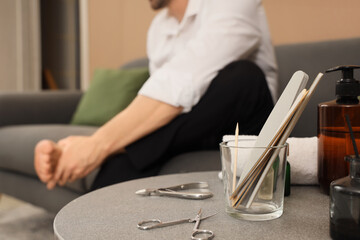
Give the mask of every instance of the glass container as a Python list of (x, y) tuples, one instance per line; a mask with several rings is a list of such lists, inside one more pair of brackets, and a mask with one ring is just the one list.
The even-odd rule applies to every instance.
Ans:
[(331, 201), (330, 206), (330, 234), (333, 239), (350, 240), (360, 239), (360, 158), (358, 158), (353, 155), (345, 156), (345, 160), (350, 163), (350, 172), (349, 176), (333, 181), (330, 186), (330, 197)]

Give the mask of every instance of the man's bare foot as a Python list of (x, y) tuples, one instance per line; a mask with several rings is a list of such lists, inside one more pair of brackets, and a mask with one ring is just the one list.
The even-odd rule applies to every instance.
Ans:
[(34, 166), (37, 174), (39, 178), (42, 182), (47, 183), (47, 187), (50, 189), (54, 188), (56, 183), (55, 184), (52, 180), (53, 176), (58, 160), (61, 154), (61, 150), (57, 145), (57, 144), (49, 140), (42, 140), (36, 145), (34, 155)]

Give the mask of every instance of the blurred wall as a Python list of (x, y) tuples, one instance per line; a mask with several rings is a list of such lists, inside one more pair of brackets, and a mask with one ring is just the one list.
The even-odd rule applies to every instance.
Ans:
[(39, 6), (39, 2), (35, 0), (30, 1), (26, 0), (0, 0), (0, 91), (19, 91), (36, 90), (40, 89), (40, 80), (41, 64), (40, 47)]
[[(150, 9), (148, 0), (89, 0), (89, 37), (90, 59), (90, 77), (95, 68), (101, 67), (110, 68), (115, 68), (128, 61), (140, 57), (145, 56), (146, 31), (155, 13)], [(268, 17), (270, 29), (274, 44), (292, 43), (338, 39), (356, 37), (360, 37), (360, 0), (264, 0), (264, 4)]]
[(327, 40), (332, 40), (344, 38), (360, 37), (360, 0), (263, 0), (268, 18), (270, 30), (272, 35), (274, 44), (292, 43)]
[(18, 65), (17, 60), (17, 45), (16, 36), (17, 38), (16, 25), (17, 20), (16, 17), (16, 1), (0, 1), (0, 35), (1, 33), (0, 42), (0, 50), (1, 54), (0, 59), (0, 91), (12, 89), (11, 90), (17, 89), (17, 82), (18, 74), (16, 70)]
[(146, 38), (147, 30), (155, 13), (151, 9), (147, 0), (89, 0), (88, 6), (89, 12), (89, 47), (90, 51), (89, 55), (90, 77), (95, 68), (116, 68), (128, 61), (137, 58), (145, 56), (146, 52)]

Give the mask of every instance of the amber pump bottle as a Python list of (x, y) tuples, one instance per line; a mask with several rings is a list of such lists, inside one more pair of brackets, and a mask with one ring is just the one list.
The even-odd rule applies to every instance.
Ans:
[(329, 194), (330, 184), (333, 180), (347, 176), (349, 173), (349, 164), (344, 161), (343, 160), (345, 156), (354, 154), (351, 140), (349, 130), (346, 123), (345, 117), (346, 113), (349, 117), (353, 127), (354, 136), (357, 144), (360, 144), (360, 106), (358, 97), (360, 94), (360, 82), (354, 79), (353, 72), (355, 68), (360, 68), (360, 66), (340, 66), (327, 70), (326, 72), (342, 71), (342, 79), (336, 82), (336, 100), (318, 104), (318, 179), (320, 186), (324, 193)]

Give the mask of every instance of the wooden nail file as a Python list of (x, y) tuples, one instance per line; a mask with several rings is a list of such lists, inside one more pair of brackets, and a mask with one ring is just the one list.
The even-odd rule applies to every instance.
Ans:
[[(305, 72), (301, 71), (296, 71), (293, 75), (280, 97), (269, 116), (262, 129), (255, 143), (255, 147), (261, 147), (268, 146), (270, 142), (273, 138), (280, 127), (284, 119), (285, 118), (298, 95), (305, 87), (307, 83), (309, 77)], [(260, 149), (259, 150), (253, 151), (249, 159), (245, 165), (239, 180), (237, 184), (241, 183), (244, 178), (249, 172), (261, 155), (264, 150)]]
[[(294, 115), (289, 123), (289, 124), (280, 139), (278, 145), (284, 145), (287, 139), (291, 133), (301, 115), (314, 92), (323, 75), (322, 73), (319, 73), (313, 82), (306, 94), (304, 99), (300, 105), (299, 108)], [(277, 149), (268, 163), (253, 192), (250, 197), (246, 207), (250, 207), (250, 206), (254, 199), (261, 185), (264, 180), (265, 176), (269, 170), (269, 169), (272, 165), (277, 155), (279, 150)]]

